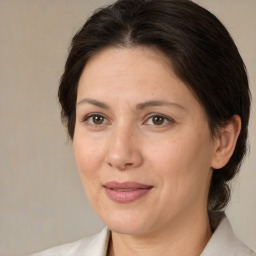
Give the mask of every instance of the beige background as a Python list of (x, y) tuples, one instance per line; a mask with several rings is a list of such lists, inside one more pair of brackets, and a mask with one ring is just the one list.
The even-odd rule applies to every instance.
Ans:
[[(84, 194), (75, 165), (72, 152), (72, 145), (67, 139), (66, 133), (60, 122), (59, 109), (57, 98), (58, 81), (62, 72), (69, 44), (72, 36), (95, 8), (111, 1), (93, 0), (0, 0), (0, 143), (0, 169), (1, 173), (0, 186), (0, 256), (21, 256), (59, 244), (75, 240), (99, 230), (103, 225), (93, 212)], [(256, 0), (196, 0), (220, 18), (232, 34), (244, 59), (247, 66), (251, 85), (252, 95), (256, 100)], [(250, 131), (251, 151), (242, 168), (241, 173), (233, 184), (234, 189), (233, 198), (227, 212), (239, 237), (256, 251), (256, 138), (255, 101), (253, 107)]]

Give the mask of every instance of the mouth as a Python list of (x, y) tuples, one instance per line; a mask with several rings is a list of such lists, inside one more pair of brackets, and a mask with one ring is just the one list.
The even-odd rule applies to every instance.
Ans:
[(113, 201), (119, 203), (129, 203), (135, 201), (149, 193), (153, 187), (154, 186), (139, 183), (135, 182), (127, 182), (121, 183), (112, 181), (105, 184), (103, 186), (108, 197)]

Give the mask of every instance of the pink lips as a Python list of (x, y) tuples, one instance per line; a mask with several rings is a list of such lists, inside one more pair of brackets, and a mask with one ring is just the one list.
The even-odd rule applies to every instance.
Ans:
[(128, 182), (120, 183), (116, 182), (112, 181), (114, 182), (109, 182), (105, 184), (104, 185), (105, 190), (108, 197), (112, 200), (119, 203), (128, 203), (134, 201), (148, 193), (152, 188), (153, 186), (142, 184), (135, 182)]

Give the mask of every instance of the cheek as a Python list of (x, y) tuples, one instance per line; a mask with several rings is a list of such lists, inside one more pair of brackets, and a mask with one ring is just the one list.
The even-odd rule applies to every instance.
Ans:
[(170, 195), (171, 192), (173, 200), (179, 201), (189, 197), (194, 197), (200, 193), (202, 194), (206, 194), (208, 189), (209, 174), (211, 159), (210, 142), (208, 134), (196, 134), (184, 133), (183, 136), (179, 136), (174, 139), (170, 139), (161, 144), (156, 144), (154, 148), (154, 152), (149, 151), (151, 162), (163, 188), (163, 192)]
[(99, 175), (98, 170), (100, 170), (104, 157), (103, 151), (103, 147), (102, 143), (98, 140), (85, 135), (81, 135), (77, 132), (74, 137), (73, 143), (74, 153), (79, 172), (82, 180), (83, 184), (93, 182), (93, 178), (94, 179)]

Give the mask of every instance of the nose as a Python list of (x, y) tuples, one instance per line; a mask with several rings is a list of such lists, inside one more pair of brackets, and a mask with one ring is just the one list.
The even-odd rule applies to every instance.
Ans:
[(125, 170), (139, 167), (143, 162), (142, 152), (139, 148), (139, 144), (137, 139), (132, 131), (128, 129), (118, 129), (120, 130), (113, 131), (113, 132), (110, 136), (109, 140), (108, 151), (106, 155), (106, 163), (111, 167), (120, 170)]

